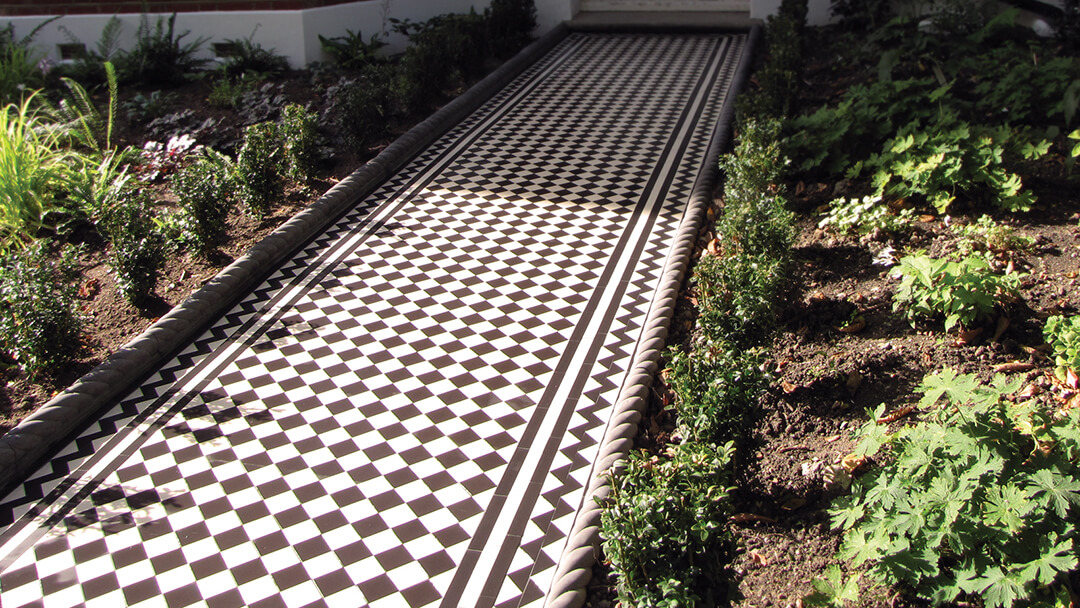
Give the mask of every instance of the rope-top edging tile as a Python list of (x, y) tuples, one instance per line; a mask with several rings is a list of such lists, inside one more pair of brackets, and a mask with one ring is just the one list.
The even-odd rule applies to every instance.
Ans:
[(380, 185), (436, 139), (474, 111), (568, 35), (567, 26), (560, 25), (535, 41), (467, 91), (398, 138), (374, 158), (335, 185), (314, 203), (284, 223), (143, 332), (55, 397), (43, 405), (0, 438), (0, 490), (7, 491), (27, 473), (37, 467), (57, 445), (166, 361), (264, 278), (278, 264), (300, 248)]
[(628, 454), (633, 444), (667, 337), (669, 327), (680, 289), (698, 238), (698, 234), (719, 179), (718, 156), (729, 144), (735, 111), (734, 103), (736, 95), (746, 86), (762, 29), (755, 25), (750, 32), (706, 155), (706, 165), (692, 193), (689, 204), (664, 271), (655, 306), (646, 321), (643, 338), (623, 391), (608, 426), (593, 470), (597, 472), (590, 483), (547, 594), (546, 605), (555, 608), (578, 608), (585, 603), (587, 587), (592, 577), (592, 568), (599, 556), (601, 502), (609, 495), (610, 485), (606, 473)]

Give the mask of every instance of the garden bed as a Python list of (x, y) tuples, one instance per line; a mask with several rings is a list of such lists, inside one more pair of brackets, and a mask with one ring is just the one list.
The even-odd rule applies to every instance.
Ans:
[[(173, 29), (172, 19), (144, 20), (133, 49), (112, 49), (118, 22), (106, 27), (96, 49), (73, 63), (43, 73), (34, 59), (33, 36), (16, 41), (10, 28), (0, 30), (0, 98), (11, 105), (9, 116), (18, 116), (19, 99), (41, 87), (23, 111), (40, 129), (58, 132), (47, 154), (73, 166), (87, 167), (91, 176), (102, 159), (115, 161), (94, 187), (94, 196), (109, 202), (90, 208), (78, 194), (79, 182), (64, 167), (39, 191), (4, 191), (5, 201), (41, 197), (39, 211), (5, 216), (4, 265), (42, 268), (65, 287), (38, 285), (30, 295), (4, 297), (25, 301), (51, 290), (46, 299), (63, 301), (72, 293), (74, 314), (80, 319), (76, 340), (44, 340), (18, 337), (22, 326), (71, 327), (71, 322), (33, 314), (4, 301), (5, 313), (13, 318), (0, 342), (0, 435), (136, 336), (262, 239), (431, 113), (461, 93), (526, 44), (536, 16), (531, 0), (496, 0), (485, 14), (443, 15), (422, 23), (394, 22), (393, 27), (413, 42), (401, 57), (384, 57), (378, 36), (366, 40), (357, 33), (322, 41), (332, 63), (292, 71), (280, 56), (247, 40), (230, 41), (238, 54), (213, 67), (193, 58), (200, 43)], [(151, 219), (148, 235), (137, 235), (129, 248), (137, 267), (140, 238), (167, 252), (147, 294), (123, 294), (116, 267), (122, 229), (124, 212)], [(222, 233), (199, 241), (195, 204), (179, 195), (197, 189), (205, 200), (228, 199)], [(251, 178), (270, 170), (268, 207), (253, 208)], [(270, 145), (257, 146), (249, 127), (270, 125)], [(62, 272), (61, 251), (76, 251), (72, 278)], [(289, 109), (312, 132), (287, 131)], [(203, 149), (224, 155), (199, 174), (188, 171), (214, 156)], [(130, 200), (148, 199), (148, 208), (125, 212)], [(43, 244), (42, 253), (25, 256), (31, 242)], [(307, 159), (301, 168), (294, 152), (302, 147)], [(229, 184), (226, 190), (213, 190), (211, 179)], [(60, 308), (47, 306), (48, 315), (67, 315)], [(256, 167), (243, 168), (245, 151)], [(106, 198), (113, 185), (123, 196)], [(176, 180), (187, 172), (189, 180), (184, 187)]]
[[(1003, 40), (973, 45), (1001, 62), (996, 75), (973, 73), (960, 61), (980, 61), (971, 44), (958, 51), (944, 34), (911, 35), (911, 21), (870, 32), (839, 27), (805, 30), (803, 44), (784, 39), (800, 30), (784, 17), (768, 25), (772, 55), (757, 71), (754, 88), (743, 101), (735, 160), (723, 161), (729, 181), (702, 231), (694, 276), (688, 280), (672, 325), (672, 354), (641, 424), (636, 452), (617, 479), (603, 529), (606, 563), (598, 566), (588, 602), (593, 607), (644, 604), (769, 606), (930, 606), (932, 588), (950, 605), (1077, 605), (1080, 582), (1075, 545), (1043, 546), (1079, 501), (1075, 424), (1080, 391), (1049, 343), (1048, 318), (1075, 319), (1080, 309), (1080, 207), (1074, 162), (1075, 92), (1080, 83), (1075, 54), (1052, 41), (1032, 42), (1028, 67), (1007, 53), (1030, 34), (1005, 27)], [(982, 534), (998, 527), (1012, 531), (966, 545), (936, 519), (947, 504), (905, 519), (900, 505), (925, 499), (914, 476), (904, 477), (894, 510), (870, 511), (881, 506), (881, 481), (923, 444), (904, 449), (903, 437), (963, 425), (949, 415), (972, 416), (1022, 452), (995, 480), (985, 474), (971, 487), (931, 477)], [(889, 142), (899, 128), (950, 129), (952, 116), (938, 117), (940, 107), (980, 108), (976, 88), (986, 96), (1010, 94), (1010, 109), (981, 117), (1015, 136), (1048, 142), (1047, 152), (1024, 161), (1016, 150), (979, 170), (1013, 172), (1023, 183), (1021, 192), (990, 192), (993, 179), (970, 179), (971, 163), (959, 167), (945, 180), (933, 172), (953, 158), (978, 155), (963, 144), (941, 156), (920, 157), (916, 130), (912, 165), (888, 164)], [(990, 303), (982, 313), (960, 321), (924, 309), (953, 297), (939, 292), (929, 301), (897, 299), (903, 259), (912, 265), (948, 260), (998, 284), (986, 288)], [(784, 269), (781, 281), (738, 273), (738, 257), (759, 254), (761, 263), (776, 259)], [(777, 202), (793, 212), (790, 251), (775, 254), (760, 234), (786, 222)], [(874, 94), (893, 87), (939, 87), (945, 105)], [(1056, 490), (1035, 490), (1039, 467), (1050, 467), (1064, 502), (1023, 511)], [(747, 134), (747, 124), (786, 116), (781, 137)], [(849, 171), (858, 160), (893, 171), (880, 192), (866, 172)], [(946, 445), (927, 458), (932, 470), (953, 470)], [(951, 408), (922, 397), (942, 385), (957, 399)], [(926, 535), (919, 526), (950, 538), (942, 547), (917, 548)], [(947, 205), (939, 189), (919, 190), (937, 179), (956, 186)], [(1029, 70), (1030, 83), (1005, 85), (1010, 69)], [(872, 584), (867, 569), (906, 582), (892, 585)], [(862, 90), (846, 111), (814, 116), (818, 108), (836, 108)], [(1008, 206), (1030, 194), (1036, 201), (1027, 212)], [(978, 27), (950, 35), (961, 41), (978, 38)], [(782, 12), (798, 21), (798, 2), (785, 2)], [(1018, 494), (1006, 500), (988, 486), (1007, 486)], [(701, 453), (720, 453), (720, 464), (687, 456)], [(962, 115), (980, 131), (978, 110)], [(735, 452), (725, 461), (723, 442), (734, 441)], [(1021, 547), (1006, 544), (1041, 529)], [(889, 438), (880, 449), (860, 437)], [(738, 387), (764, 386), (749, 399)], [(848, 488), (853, 478), (864, 487), (854, 498)], [(1003, 408), (979, 419), (978, 407)], [(936, 288), (950, 279), (941, 275), (928, 282)], [(730, 421), (726, 428), (708, 429), (718, 419)], [(774, 166), (791, 159), (781, 176)], [(908, 539), (913, 548), (892, 552)], [(1013, 385), (996, 389), (995, 378)], [(892, 79), (875, 85), (889, 69)]]

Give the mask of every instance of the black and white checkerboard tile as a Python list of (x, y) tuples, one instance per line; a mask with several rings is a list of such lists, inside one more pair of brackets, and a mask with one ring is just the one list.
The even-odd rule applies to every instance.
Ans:
[(0, 502), (0, 599), (4, 606), (230, 606), (514, 607), (541, 606), (593, 471), (593, 459), (626, 374), (743, 44), (742, 36), (576, 35), (570, 37), (272, 275), (220, 321)]

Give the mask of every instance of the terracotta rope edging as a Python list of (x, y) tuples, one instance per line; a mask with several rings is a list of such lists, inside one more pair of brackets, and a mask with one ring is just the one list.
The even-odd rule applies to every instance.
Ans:
[(394, 141), (376, 157), (335, 185), (314, 203), (288, 220), (160, 319), (58, 395), (43, 405), (0, 438), (0, 495), (7, 493), (44, 460), (55, 448), (96, 414), (130, 391), (236, 303), (282, 262), (379, 186), (421, 151), (479, 107), (567, 36), (568, 28), (561, 24), (531, 44), (471, 88)]
[(603, 440), (594, 470), (598, 473), (591, 481), (561, 557), (546, 597), (546, 606), (558, 608), (579, 608), (586, 600), (586, 588), (592, 577), (592, 568), (600, 554), (600, 502), (609, 494), (610, 486), (604, 474), (627, 455), (632, 446), (667, 336), (676, 301), (697, 240), (698, 233), (719, 178), (718, 160), (721, 151), (729, 145), (735, 110), (734, 100), (748, 80), (754, 55), (761, 36), (761, 27), (756, 25), (750, 30), (706, 155), (706, 165), (692, 192), (690, 201), (662, 276), (657, 303), (650, 312), (644, 327), (642, 341), (631, 367), (630, 376), (619, 398)]

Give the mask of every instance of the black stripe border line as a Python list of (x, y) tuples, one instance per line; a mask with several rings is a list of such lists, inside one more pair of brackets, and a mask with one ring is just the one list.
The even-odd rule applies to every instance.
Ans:
[(719, 180), (718, 156), (729, 145), (735, 112), (734, 100), (746, 85), (761, 36), (761, 25), (755, 25), (750, 30), (708, 149), (704, 168), (692, 191), (690, 201), (664, 269), (655, 304), (649, 314), (623, 390), (619, 396), (593, 470), (598, 472), (591, 480), (546, 596), (545, 606), (555, 608), (579, 608), (585, 603), (587, 587), (592, 578), (592, 568), (599, 556), (600, 502), (609, 495), (610, 486), (604, 474), (627, 455), (632, 446), (666, 340), (678, 295), (709, 203)]
[(0, 496), (8, 494), (32, 471), (45, 462), (54, 450), (95, 415), (132, 390), (151, 373), (165, 363), (292, 255), (376, 189), (434, 141), (476, 110), (568, 36), (569, 28), (562, 23), (531, 44), (471, 88), (401, 136), (374, 158), (335, 185), (310, 206), (294, 216), (219, 273), (198, 290), (96, 367), (0, 437)]

